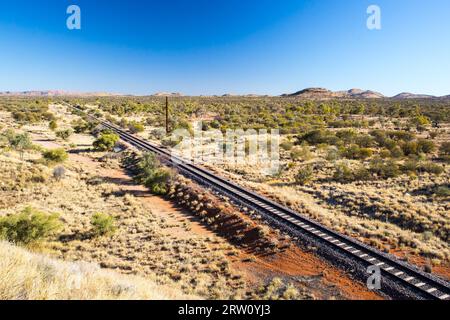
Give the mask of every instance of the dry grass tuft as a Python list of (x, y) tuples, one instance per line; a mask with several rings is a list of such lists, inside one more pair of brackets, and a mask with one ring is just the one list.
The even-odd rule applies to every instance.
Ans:
[(137, 277), (121, 275), (110, 271), (102, 270), (95, 264), (79, 262), (71, 263), (55, 260), (42, 255), (32, 253), (4, 242), (0, 242), (0, 292), (0, 300), (121, 300), (125, 299), (142, 300), (188, 299), (196, 297), (181, 294), (179, 290), (164, 286), (160, 286), (151, 281)]

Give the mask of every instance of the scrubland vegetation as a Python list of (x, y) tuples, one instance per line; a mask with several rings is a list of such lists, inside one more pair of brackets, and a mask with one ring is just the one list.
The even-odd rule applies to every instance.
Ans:
[[(86, 282), (83, 290), (55, 295), (55, 288), (69, 276), (66, 263), (50, 260), (4, 243), (0, 245), (1, 264), (14, 265), (25, 273), (24, 259), (35, 261), (29, 267), (29, 278), (20, 281), (9, 274), (4, 276), (14, 288), (25, 288), (25, 295), (0, 284), (0, 298), (158, 298), (154, 286), (162, 286), (162, 297), (185, 297), (172, 294), (171, 285), (187, 295), (208, 298), (250, 298), (295, 299), (311, 298), (310, 294), (281, 279), (269, 279), (258, 287), (249, 287), (242, 275), (231, 267), (228, 258), (238, 256), (237, 250), (251, 250), (256, 254), (274, 254), (292, 246), (290, 239), (272, 229), (254, 212), (239, 213), (226, 198), (212, 195), (163, 165), (151, 154), (111, 153), (119, 143), (119, 136), (89, 121), (78, 112), (62, 107), (67, 103), (78, 106), (90, 113), (116, 123), (134, 133), (169, 147), (179, 143), (165, 136), (163, 99), (155, 97), (136, 98), (118, 97), (57, 100), (14, 98), (1, 98), (0, 116), (6, 125), (0, 124), (0, 238), (32, 250), (49, 250), (54, 257), (70, 261), (87, 261), (121, 273), (143, 278), (127, 278), (99, 270), (80, 274)], [(236, 128), (269, 129), (279, 128), (282, 134), (281, 153), (282, 168), (276, 177), (268, 177), (252, 166), (210, 168), (337, 230), (381, 249), (424, 264), (431, 273), (438, 269), (447, 277), (450, 258), (449, 248), (450, 176), (450, 102), (446, 100), (367, 100), (305, 101), (289, 98), (198, 97), (171, 99), (170, 129), (184, 128), (192, 131), (191, 121), (203, 120), (203, 130)], [(99, 177), (87, 166), (75, 165), (68, 160), (70, 154), (79, 154), (92, 159), (103, 168), (126, 168), (148, 192), (172, 201), (220, 236), (222, 240), (192, 236), (190, 224), (160, 217), (138, 199), (104, 177)], [(46, 283), (42, 271), (49, 263), (59, 270), (53, 284)], [(56, 145), (37, 145), (32, 139), (37, 133), (51, 138)], [(43, 293), (34, 287), (24, 287), (32, 281), (49, 289)], [(96, 137), (84, 144), (76, 140), (91, 134)]]
[(98, 265), (79, 262), (72, 263), (59, 261), (40, 254), (35, 254), (7, 243), (0, 241), (0, 276), (2, 280), (0, 284), (0, 300), (125, 300), (138, 300), (159, 299), (163, 300), (182, 299), (198, 299), (199, 297), (180, 294), (179, 289), (158, 285), (154, 281), (132, 276), (124, 276), (114, 272), (100, 269)]

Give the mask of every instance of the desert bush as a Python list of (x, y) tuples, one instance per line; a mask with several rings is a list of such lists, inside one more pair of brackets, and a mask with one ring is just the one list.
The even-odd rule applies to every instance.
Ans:
[(163, 168), (160, 168), (155, 171), (151, 176), (148, 176), (144, 183), (145, 186), (150, 189), (152, 193), (160, 195), (168, 194), (167, 193), (169, 189), (169, 185), (168, 184), (172, 177), (172, 173), (167, 169)]
[(376, 174), (379, 177), (384, 179), (397, 177), (400, 173), (400, 169), (398, 164), (394, 161), (390, 160), (374, 159), (370, 164), (369, 170), (372, 174)]
[(425, 126), (423, 127), (430, 126), (431, 124), (431, 122), (429, 118), (425, 116), (421, 115), (419, 115), (410, 119), (410, 123), (415, 126)]
[(429, 135), (430, 135), (430, 139), (434, 139), (438, 137), (440, 133), (438, 132), (440, 131), (431, 131)]
[(161, 140), (161, 144), (166, 147), (172, 148), (178, 145), (182, 140), (182, 138), (181, 137), (177, 139), (176, 139), (172, 137), (166, 137)]
[(331, 131), (321, 130), (313, 130), (301, 136), (297, 136), (297, 143), (300, 144), (306, 142), (312, 145), (316, 145), (326, 143), (324, 144), (329, 144), (336, 145), (339, 143), (340, 139), (334, 135)]
[(97, 213), (92, 216), (91, 223), (92, 227), (92, 231), (95, 236), (99, 236), (112, 235), (117, 229), (116, 225), (116, 221), (114, 217), (103, 213)]
[(74, 132), (70, 129), (65, 129), (67, 130), (61, 130), (56, 132), (56, 136), (61, 139), (67, 141), (73, 133)]
[(418, 153), (418, 145), (416, 141), (409, 141), (411, 142), (406, 142), (401, 145), (402, 151), (406, 156), (413, 155), (417, 155)]
[(109, 151), (113, 150), (113, 149), (119, 140), (120, 139), (118, 135), (114, 133), (104, 132), (105, 133), (101, 133), (99, 137), (94, 141), (93, 146), (95, 150), (100, 151)]
[(416, 172), (418, 167), (418, 163), (417, 161), (413, 159), (406, 160), (402, 167), (402, 171), (405, 172), (410, 172), (414, 173)]
[(334, 180), (343, 183), (347, 183), (357, 181), (366, 181), (371, 179), (371, 173), (363, 166), (359, 166), (354, 169), (350, 168), (347, 164), (343, 163), (338, 163), (335, 167), (335, 171), (333, 177)]
[(367, 148), (374, 147), (375, 145), (375, 138), (369, 135), (360, 135), (356, 137), (354, 141), (359, 147), (363, 148)]
[(289, 151), (293, 148), (294, 144), (290, 141), (285, 141), (281, 143), (280, 146), (283, 150), (288, 151)]
[(68, 155), (66, 151), (62, 148), (56, 148), (58, 149), (47, 150), (42, 153), (44, 160), (45, 160), (49, 163), (61, 163), (67, 160), (68, 159)]
[(52, 173), (53, 177), (56, 181), (60, 181), (61, 180), (65, 177), (66, 173), (66, 169), (62, 166), (57, 166), (59, 167), (54, 168)]
[(336, 136), (340, 139), (346, 143), (352, 143), (355, 141), (357, 134), (358, 133), (354, 130), (341, 130), (336, 133)]
[(51, 122), (50, 120), (49, 126), (50, 130), (55, 131), (58, 127), (57, 121), (56, 120), (52, 120)]
[(295, 177), (295, 181), (297, 184), (304, 185), (308, 183), (313, 179), (314, 169), (312, 166), (308, 165), (300, 169), (297, 173)]
[(387, 149), (382, 149), (379, 154), (380, 157), (384, 159), (389, 158), (392, 156), (391, 151)]
[(421, 164), (418, 167), (418, 171), (424, 173), (428, 173), (436, 175), (440, 175), (441, 174), (445, 171), (443, 167), (439, 165), (429, 162)]
[(145, 130), (145, 126), (141, 123), (136, 122), (132, 122), (128, 124), (128, 128), (132, 134), (134, 134), (142, 132)]
[(56, 214), (47, 214), (36, 210), (30, 207), (28, 207), (18, 214), (0, 218), (0, 238), (14, 243), (27, 245), (47, 239), (55, 234), (61, 228), (61, 224), (59, 220), (59, 216)]
[(152, 191), (152, 193), (162, 195), (167, 193), (169, 189), (169, 183), (172, 178), (172, 172), (165, 168), (162, 168), (160, 163), (154, 154), (148, 153), (142, 157), (138, 163), (137, 168), (137, 174), (136, 179)]
[(399, 146), (395, 146), (394, 148), (390, 149), (391, 157), (396, 158), (400, 158), (404, 156), (404, 154), (402, 150)]
[(339, 182), (349, 182), (354, 181), (353, 173), (351, 169), (347, 164), (343, 163), (339, 163), (335, 165), (335, 173), (334, 171), (333, 179)]
[(335, 161), (339, 159), (340, 159), (340, 155), (339, 151), (335, 146), (328, 148), (325, 158), (329, 161)]
[(419, 139), (417, 142), (417, 150), (419, 153), (423, 153), (427, 154), (432, 153), (436, 150), (436, 146), (432, 141), (425, 139)]
[(292, 150), (290, 155), (292, 160), (300, 160), (307, 161), (311, 159), (312, 159), (313, 155), (308, 146), (304, 146), (302, 147), (296, 147)]
[(27, 133), (16, 134), (13, 130), (6, 130), (3, 134), (7, 141), (9, 146), (13, 149), (18, 151), (22, 153), (26, 150), (29, 150), (33, 148), (33, 146), (31, 138), (29, 134)]
[(450, 186), (444, 185), (440, 186), (436, 186), (433, 191), (433, 193), (436, 197), (443, 198), (449, 198), (450, 196)]
[(440, 148), (440, 154), (443, 155), (450, 155), (450, 142), (446, 142), (442, 143), (442, 144)]
[(366, 148), (361, 148), (357, 145), (354, 144), (342, 150), (342, 154), (345, 158), (352, 159), (362, 159), (360, 160), (366, 159), (372, 156), (374, 152), (370, 149)]
[(94, 123), (88, 122), (81, 119), (78, 119), (72, 123), (72, 127), (75, 133), (79, 134), (88, 132), (94, 129), (95, 125)]

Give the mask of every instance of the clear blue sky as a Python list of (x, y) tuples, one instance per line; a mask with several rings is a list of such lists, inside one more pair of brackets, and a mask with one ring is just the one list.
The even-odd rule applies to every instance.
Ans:
[[(390, 95), (405, 91), (439, 95), (450, 94), (450, 0), (235, 0), (127, 0), (0, 0), (0, 91), (37, 90), (57, 89), (76, 91), (104, 91), (135, 94), (150, 94), (161, 91), (180, 92), (191, 95), (234, 93), (278, 94), (297, 91), (306, 87), (319, 86), (335, 90), (354, 88), (372, 89)], [(69, 4), (79, 4), (82, 12), (82, 30), (72, 32), (66, 28), (66, 10)], [(382, 31), (371, 31), (366, 28), (366, 8), (373, 3), (382, 8)]]

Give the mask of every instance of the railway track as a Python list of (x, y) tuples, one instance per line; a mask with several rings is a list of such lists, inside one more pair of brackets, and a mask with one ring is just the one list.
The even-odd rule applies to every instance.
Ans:
[(167, 163), (177, 168), (182, 174), (186, 175), (200, 183), (208, 186), (216, 191), (226, 195), (237, 202), (273, 218), (291, 229), (314, 238), (354, 260), (365, 267), (372, 266), (379, 266), (382, 276), (386, 276), (398, 285), (411, 291), (426, 299), (433, 300), (450, 300), (450, 286), (448, 282), (436, 278), (418, 270), (410, 265), (399, 261), (393, 257), (328, 228), (292, 210), (223, 178), (205, 169), (190, 163), (174, 155), (166, 150), (134, 136), (117, 126), (89, 115), (89, 117), (98, 122), (105, 127), (117, 133), (122, 140), (142, 150), (155, 153)]

